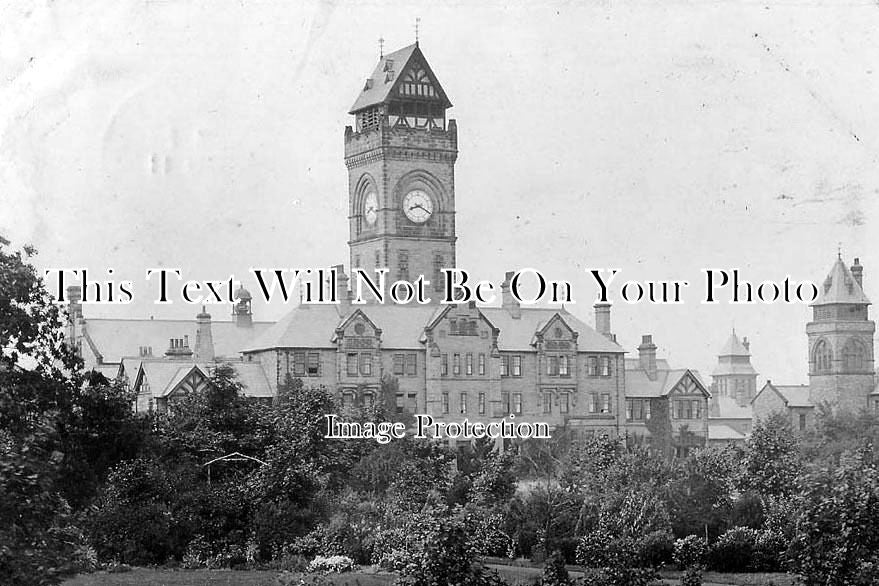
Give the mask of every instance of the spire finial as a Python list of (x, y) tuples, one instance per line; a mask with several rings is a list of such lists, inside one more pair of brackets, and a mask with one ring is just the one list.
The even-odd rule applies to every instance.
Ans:
[(841, 242), (838, 242), (838, 259), (842, 260), (841, 259), (841, 249), (842, 245)]
[(379, 37), (378, 41), (380, 48), (380, 59), (383, 58), (383, 46), (385, 41), (383, 37)]
[(420, 21), (420, 17), (416, 17), (415, 22), (415, 42), (417, 48), (419, 45), (419, 33)]

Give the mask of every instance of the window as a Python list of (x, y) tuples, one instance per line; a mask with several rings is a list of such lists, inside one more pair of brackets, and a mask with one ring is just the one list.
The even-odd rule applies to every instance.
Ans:
[(473, 373), (473, 353), (467, 353), (466, 356), (465, 366), (466, 370), (466, 375), (471, 376)]
[(610, 357), (604, 356), (601, 359), (601, 376), (607, 377), (611, 375)]
[(404, 393), (396, 393), (396, 413), (400, 414), (404, 412)]
[(478, 371), (479, 375), (486, 375), (486, 358), (484, 353), (480, 353), (478, 356)]
[(598, 376), (598, 358), (594, 356), (590, 356), (588, 360), (588, 375), (592, 377)]
[(434, 291), (439, 293), (443, 292), (444, 286), (442, 270), (444, 263), (443, 257), (440, 255), (435, 255), (433, 269)]
[(442, 392), (442, 413), (444, 414), (448, 414), (449, 412), (449, 396), (448, 392), (444, 392), (443, 394)]
[[(510, 414), (510, 393), (506, 392), (502, 394), (502, 405), (504, 413), (504, 416)], [(879, 410), (879, 407), (876, 408)]]
[(514, 413), (518, 415), (522, 413), (522, 393), (515, 393), (513, 396), (513, 400), (514, 402), (513, 407)]
[(564, 414), (569, 413), (570, 407), (570, 394), (567, 392), (562, 392), (560, 395), (560, 402), (559, 406), (560, 413)]
[(683, 417), (683, 401), (679, 400), (676, 400), (674, 404), (675, 406), (674, 410), (676, 419), (682, 419)]
[(405, 359), (406, 365), (406, 374), (409, 376), (415, 376), (417, 373), (417, 355), (413, 353), (414, 354), (407, 354)]
[(357, 353), (347, 353), (347, 376), (357, 376), (358, 372), (358, 357)]
[(848, 371), (861, 371), (866, 370), (868, 361), (867, 352), (863, 345), (856, 338), (850, 338), (846, 343), (843, 349), (843, 360), (844, 368)]
[(447, 376), (449, 371), (448, 354), (441, 354), (441, 376)]
[(461, 371), (461, 365), (460, 354), (456, 353), (453, 356), (453, 375), (460, 375)]
[(416, 393), (409, 393), (408, 395), (408, 399), (411, 405), (413, 412), (417, 412), (417, 397)]
[(832, 367), (832, 355), (829, 343), (822, 339), (817, 342), (814, 351), (815, 372), (829, 372)]
[(552, 412), (552, 394), (549, 392), (544, 392), (542, 397), (543, 411), (544, 414), (548, 414)]
[(569, 360), (567, 355), (563, 355), (559, 357), (559, 376), (569, 376)]
[(363, 399), (364, 406), (367, 408), (374, 408), (375, 398), (373, 393), (369, 392), (364, 394)]
[(467, 412), (467, 393), (461, 391), (459, 401), (460, 399), (460, 413), (462, 414), (466, 414)]
[(651, 417), (651, 401), (648, 399), (644, 401), (644, 416), (645, 420), (649, 420)]
[(598, 393), (591, 393), (590, 395), (589, 412), (594, 414), (598, 412)]
[(632, 421), (634, 418), (634, 400), (630, 399), (626, 399), (626, 417), (627, 421)]
[(404, 280), (409, 280), (409, 259), (407, 250), (400, 250), (398, 253), (398, 269), (399, 279)]
[(605, 394), (601, 394), (601, 412), (605, 414), (611, 414), (611, 403), (610, 394), (603, 393)]
[(307, 374), (310, 376), (319, 376), (320, 372), (320, 354), (316, 352), (309, 352), (307, 356)]
[(697, 401), (693, 401), (693, 406), (694, 418), (697, 419), (701, 419), (702, 415), (701, 410), (702, 404), (701, 400), (695, 400)]
[(480, 392), (478, 396), (478, 408), (480, 416), (485, 414), (485, 406), (486, 408), (485, 402), (486, 396), (484, 392)]
[(509, 357), (504, 355), (505, 356), (501, 356), (501, 376), (509, 376)]
[(806, 415), (804, 414), (800, 414), (799, 417), (799, 430), (801, 431), (805, 429), (806, 427)]
[(347, 391), (342, 393), (342, 405), (343, 409), (351, 407), (354, 403), (354, 392)]
[(293, 353), (293, 360), (294, 366), (293, 371), (295, 376), (305, 376), (306, 370), (306, 366), (305, 364), (306, 360), (305, 356), (305, 352), (298, 351)]
[(559, 361), (557, 356), (547, 356), (547, 375), (552, 376), (558, 376), (559, 372)]
[(521, 355), (513, 355), (511, 361), (512, 365), (511, 366), (511, 372), (512, 376), (517, 377), (522, 376), (521, 363)]
[(405, 354), (393, 354), (393, 373), (396, 375), (403, 375), (405, 372)]
[(360, 353), (360, 371), (361, 375), (366, 376), (370, 376), (372, 373), (372, 353)]
[(692, 401), (685, 401), (685, 418), (688, 419), (693, 419), (693, 416)]

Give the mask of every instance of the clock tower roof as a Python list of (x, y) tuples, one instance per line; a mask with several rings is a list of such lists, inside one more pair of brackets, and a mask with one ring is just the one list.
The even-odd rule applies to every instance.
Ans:
[(444, 109), (452, 105), (426, 60), (417, 43), (416, 43), (383, 56), (380, 60), (358, 96), (349, 113), (354, 114), (362, 110), (395, 100), (408, 101), (412, 100), (429, 101), (441, 104)]

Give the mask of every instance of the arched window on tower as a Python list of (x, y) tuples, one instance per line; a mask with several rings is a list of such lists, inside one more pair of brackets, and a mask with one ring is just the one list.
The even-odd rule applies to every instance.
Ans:
[(859, 340), (855, 338), (850, 338), (846, 343), (843, 350), (843, 363), (845, 371), (863, 371), (867, 369), (867, 351), (863, 343)]
[(816, 373), (830, 372), (832, 361), (832, 354), (830, 345), (826, 340), (822, 339), (817, 342), (814, 349), (814, 368)]

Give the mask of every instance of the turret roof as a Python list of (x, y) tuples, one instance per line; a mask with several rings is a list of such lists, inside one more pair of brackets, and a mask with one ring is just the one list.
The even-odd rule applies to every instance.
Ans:
[(870, 304), (870, 300), (866, 296), (860, 284), (856, 281), (851, 272), (840, 256), (836, 261), (823, 283), (819, 284), (819, 297), (813, 306), (836, 304)]

